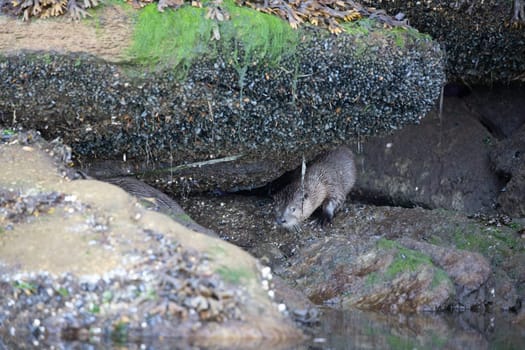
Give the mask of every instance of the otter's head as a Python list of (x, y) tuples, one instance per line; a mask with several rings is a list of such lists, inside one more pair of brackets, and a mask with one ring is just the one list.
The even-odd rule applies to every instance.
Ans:
[(309, 217), (313, 210), (310, 210), (311, 205), (308, 200), (308, 194), (306, 193), (303, 195), (302, 191), (298, 190), (287, 194), (291, 194), (291, 197), (286, 195), (278, 199), (275, 214), (277, 224), (289, 230), (300, 230), (300, 223)]

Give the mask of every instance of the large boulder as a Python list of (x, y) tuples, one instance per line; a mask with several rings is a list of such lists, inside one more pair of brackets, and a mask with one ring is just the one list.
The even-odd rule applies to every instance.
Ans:
[(5, 342), (15, 343), (23, 337), (46, 343), (51, 339), (69, 338), (100, 341), (107, 335), (116, 341), (153, 341), (175, 336), (185, 343), (202, 344), (236, 344), (240, 341), (300, 341), (304, 337), (269, 295), (273, 285), (271, 272), (246, 252), (217, 238), (191, 231), (164, 215), (144, 208), (137, 200), (116, 186), (94, 180), (70, 181), (67, 168), (56, 159), (60, 148), (43, 142), (36, 133), (17, 136), (2, 130), (2, 138), (9, 143), (0, 142), (0, 160), (3, 166), (0, 179), (0, 335)]
[(359, 174), (354, 194), (363, 200), (378, 204), (391, 204), (411, 207), (416, 206), (427, 208), (446, 208), (473, 214), (479, 212), (494, 212), (497, 198), (504, 183), (490, 165), (489, 155), (497, 140), (476, 118), (461, 100), (451, 99), (445, 101), (441, 116), (439, 111), (432, 111), (419, 126), (409, 126), (391, 135), (371, 137), (360, 144), (361, 153), (357, 165)]
[[(273, 173), (263, 175), (268, 181), (282, 169), (282, 164), (275, 161), (281, 154), (330, 145), (357, 136), (384, 132), (419, 122), (435, 103), (444, 80), (442, 52), (436, 42), (412, 29), (385, 29), (381, 23), (371, 19), (345, 24), (345, 32), (336, 37), (323, 29), (306, 26), (293, 30), (284, 20), (249, 9), (233, 6), (229, 9), (232, 20), (217, 22), (205, 18), (205, 10), (184, 6), (175, 11), (157, 12), (155, 6), (148, 6), (139, 14), (136, 25), (130, 24), (122, 34), (114, 24), (108, 24), (115, 32), (116, 45), (120, 51), (109, 50), (106, 40), (112, 40), (105, 23), (115, 16), (120, 23), (129, 13), (111, 7), (102, 9), (99, 32), (102, 43), (95, 42), (89, 22), (79, 22), (75, 31), (64, 30), (60, 20), (55, 27), (37, 21), (21, 28), (8, 19), (2, 18), (5, 28), (0, 41), (15, 44), (2, 47), (0, 62), (0, 124), (38, 129), (49, 139), (61, 136), (79, 158), (117, 159), (136, 160), (135, 168), (159, 166), (169, 167), (184, 162), (215, 160), (234, 155), (245, 156), (229, 163), (251, 163), (266, 159), (276, 165)], [(31, 52), (31, 41), (49, 41), (51, 47), (45, 52)], [(49, 39), (49, 31), (61, 33), (62, 43)], [(217, 186), (229, 179), (226, 175), (215, 179)], [(78, 46), (85, 37), (91, 45)], [(71, 54), (73, 50), (85, 54)]]
[(302, 291), (315, 302), (348, 309), (355, 307), (392, 312), (451, 309), (458, 310), (510, 310), (518, 308), (523, 297), (525, 250), (525, 242), (517, 233), (524, 225), (518, 221), (506, 225), (490, 217), (469, 218), (462, 213), (440, 209), (405, 208), (386, 206), (375, 206), (346, 202), (329, 226), (321, 227), (315, 224), (315, 217), (303, 223), (301, 233), (278, 229), (273, 218), (271, 200), (238, 195), (234, 196), (190, 198), (180, 203), (196, 221), (215, 230), (220, 237), (246, 249), (270, 265), (275, 273), (281, 276), (293, 287)]

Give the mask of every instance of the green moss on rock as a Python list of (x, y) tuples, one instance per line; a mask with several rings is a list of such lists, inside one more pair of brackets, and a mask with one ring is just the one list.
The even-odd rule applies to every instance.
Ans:
[(254, 278), (254, 276), (249, 269), (243, 268), (235, 268), (221, 267), (216, 271), (221, 277), (225, 281), (231, 283), (238, 286), (241, 282), (245, 282), (250, 280)]
[[(384, 272), (383, 275), (386, 280), (392, 280), (400, 274), (407, 272), (417, 272), (425, 265), (433, 267), (434, 272), (431, 287), (432, 289), (444, 283), (452, 283), (447, 273), (443, 270), (434, 265), (430, 257), (420, 252), (406, 248), (400, 244), (394, 241), (382, 238), (377, 242), (378, 248), (388, 250), (395, 250), (395, 258), (390, 264)], [(381, 280), (380, 276), (373, 276), (366, 282), (374, 283)]]
[(159, 12), (154, 4), (146, 6), (137, 17), (130, 54), (137, 62), (147, 65), (157, 65), (161, 67), (171, 67), (185, 75), (195, 59), (215, 59), (220, 51), (227, 63), (237, 69), (251, 65), (259, 64), (274, 65), (280, 62), (283, 57), (292, 55), (298, 42), (297, 32), (292, 29), (286, 22), (277, 17), (265, 14), (243, 7), (236, 6), (232, 0), (226, 0), (225, 6), (232, 19), (219, 22), (206, 18), (206, 9), (189, 6), (183, 6), (175, 11), (167, 8), (163, 13)]
[(462, 229), (458, 228), (453, 235), (453, 240), (457, 248), (469, 251), (477, 252), (489, 258), (493, 264), (499, 266), (510, 257), (525, 256), (525, 243), (521, 240), (510, 230), (494, 227), (486, 227), (480, 230), (477, 225), (470, 225)]

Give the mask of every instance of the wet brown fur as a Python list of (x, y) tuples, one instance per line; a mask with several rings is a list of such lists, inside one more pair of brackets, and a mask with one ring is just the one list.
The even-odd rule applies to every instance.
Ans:
[(322, 154), (316, 158), (307, 166), (304, 178), (304, 195), (302, 189), (300, 171), (298, 177), (290, 184), (275, 196), (276, 204), (276, 218), (278, 224), (288, 229), (298, 229), (300, 223), (307, 219), (318, 207), (322, 206), (323, 213), (322, 223), (329, 222), (346, 198), (355, 182), (356, 176), (356, 171), (353, 152), (343, 145), (333, 150)]

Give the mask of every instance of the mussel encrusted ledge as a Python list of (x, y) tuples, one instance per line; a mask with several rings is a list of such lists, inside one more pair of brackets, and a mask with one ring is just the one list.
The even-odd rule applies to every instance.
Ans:
[[(38, 129), (48, 138), (62, 137), (77, 155), (101, 158), (121, 157), (176, 161), (198, 159), (211, 154), (218, 156), (252, 149), (293, 151), (322, 143), (333, 143), (360, 135), (369, 135), (393, 130), (418, 122), (437, 102), (444, 79), (443, 55), (438, 44), (428, 37), (411, 30), (396, 29), (378, 34), (372, 31), (366, 35), (347, 33), (336, 36), (314, 28), (307, 27), (297, 30), (300, 41), (290, 55), (271, 65), (255, 60), (241, 67), (223, 54), (198, 57), (193, 60), (183, 79), (172, 69), (153, 70), (112, 64), (87, 55), (46, 53), (21, 53), (14, 56), (0, 56), (0, 122), (6, 126), (19, 126)], [(237, 43), (237, 55), (243, 55), (242, 44)]]

